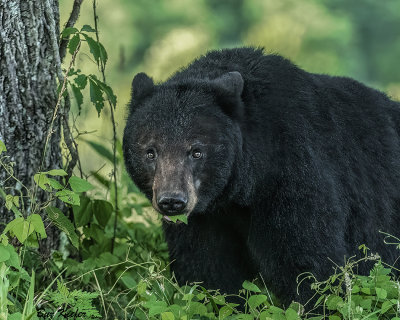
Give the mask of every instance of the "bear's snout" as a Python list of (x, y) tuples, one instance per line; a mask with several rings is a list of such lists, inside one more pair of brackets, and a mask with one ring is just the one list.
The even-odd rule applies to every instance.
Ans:
[(165, 193), (160, 195), (157, 199), (157, 205), (159, 209), (160, 209), (162, 213), (171, 215), (175, 214), (179, 214), (183, 212), (187, 205), (188, 201), (186, 196), (182, 193)]

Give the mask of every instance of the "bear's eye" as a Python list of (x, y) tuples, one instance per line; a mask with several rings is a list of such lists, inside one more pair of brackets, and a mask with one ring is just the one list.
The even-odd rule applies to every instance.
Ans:
[(201, 151), (197, 149), (196, 149), (192, 151), (192, 156), (194, 159), (198, 159), (202, 158), (203, 155)]
[(154, 160), (156, 157), (155, 151), (151, 149), (150, 149), (146, 151), (146, 158), (150, 160)]

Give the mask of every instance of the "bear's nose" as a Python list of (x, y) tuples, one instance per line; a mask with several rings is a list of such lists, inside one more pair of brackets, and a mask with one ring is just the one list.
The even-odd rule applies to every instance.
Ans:
[(160, 209), (163, 213), (172, 214), (178, 214), (182, 212), (185, 208), (187, 204), (187, 200), (185, 196), (182, 194), (164, 194), (159, 197), (157, 204)]

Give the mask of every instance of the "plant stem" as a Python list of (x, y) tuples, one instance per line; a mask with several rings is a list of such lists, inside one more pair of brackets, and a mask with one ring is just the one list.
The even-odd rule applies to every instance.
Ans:
[[(113, 253), (115, 244), (116, 233), (117, 225), (117, 219), (119, 215), (118, 197), (117, 180), (116, 145), (117, 138), (116, 125), (114, 116), (114, 112), (113, 105), (108, 98), (108, 102), (110, 107), (112, 127), (113, 127), (113, 170), (114, 190), (115, 210), (114, 225), (114, 229), (113, 236), (111, 244), (111, 253)], [(97, 42), (99, 43), (98, 24), (98, 18), (96, 10), (96, 0), (93, 0), (93, 7), (94, 21), (96, 37)], [(102, 74), (103, 82), (106, 83), (105, 71), (105, 67), (104, 63), (100, 58), (99, 63), (100, 69)]]

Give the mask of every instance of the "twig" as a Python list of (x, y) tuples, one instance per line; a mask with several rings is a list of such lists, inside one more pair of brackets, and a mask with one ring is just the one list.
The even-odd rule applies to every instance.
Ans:
[[(83, 1), (84, 0), (74, 0), (74, 2), (72, 10), (69, 18), (65, 26), (66, 28), (69, 27), (73, 27), (75, 24), (79, 16), (80, 12), (80, 8)], [(59, 54), (61, 61), (62, 62), (65, 57), (66, 53), (66, 49), (69, 41), (69, 35), (68, 37), (62, 38), (60, 42), (59, 49)]]
[[(53, 114), (46, 138), (40, 166), (38, 172), (42, 171), (46, 154), (48, 145), (50, 140), (50, 138), (53, 132), (53, 128), (55, 120), (57, 117), (59, 108), (60, 108), (63, 95), (66, 89), (66, 85), (68, 77), (70, 70), (75, 62), (76, 56), (80, 48), (80, 41), (73, 55), (69, 66), (66, 72), (63, 80), (62, 85), (57, 102), (56, 106), (55, 106)], [(32, 195), (31, 204), (31, 213), (35, 213), (33, 206), (34, 200), (36, 196), (38, 188), (38, 184), (35, 184), (34, 190)]]
[[(117, 219), (119, 215), (118, 199), (117, 178), (116, 150), (116, 143), (117, 139), (116, 126), (113, 107), (109, 99), (108, 100), (109, 105), (111, 113), (111, 119), (113, 127), (113, 174), (115, 193), (115, 210), (114, 225), (114, 229), (113, 236), (111, 244), (111, 253), (113, 253), (115, 243), (117, 224)], [(93, 6), (94, 20), (96, 35), (96, 39), (99, 44), (98, 24), (97, 26), (98, 17), (96, 11), (96, 0), (93, 0)], [(101, 59), (99, 64), (102, 74), (103, 82), (106, 83), (105, 71), (105, 67), (104, 63)]]

